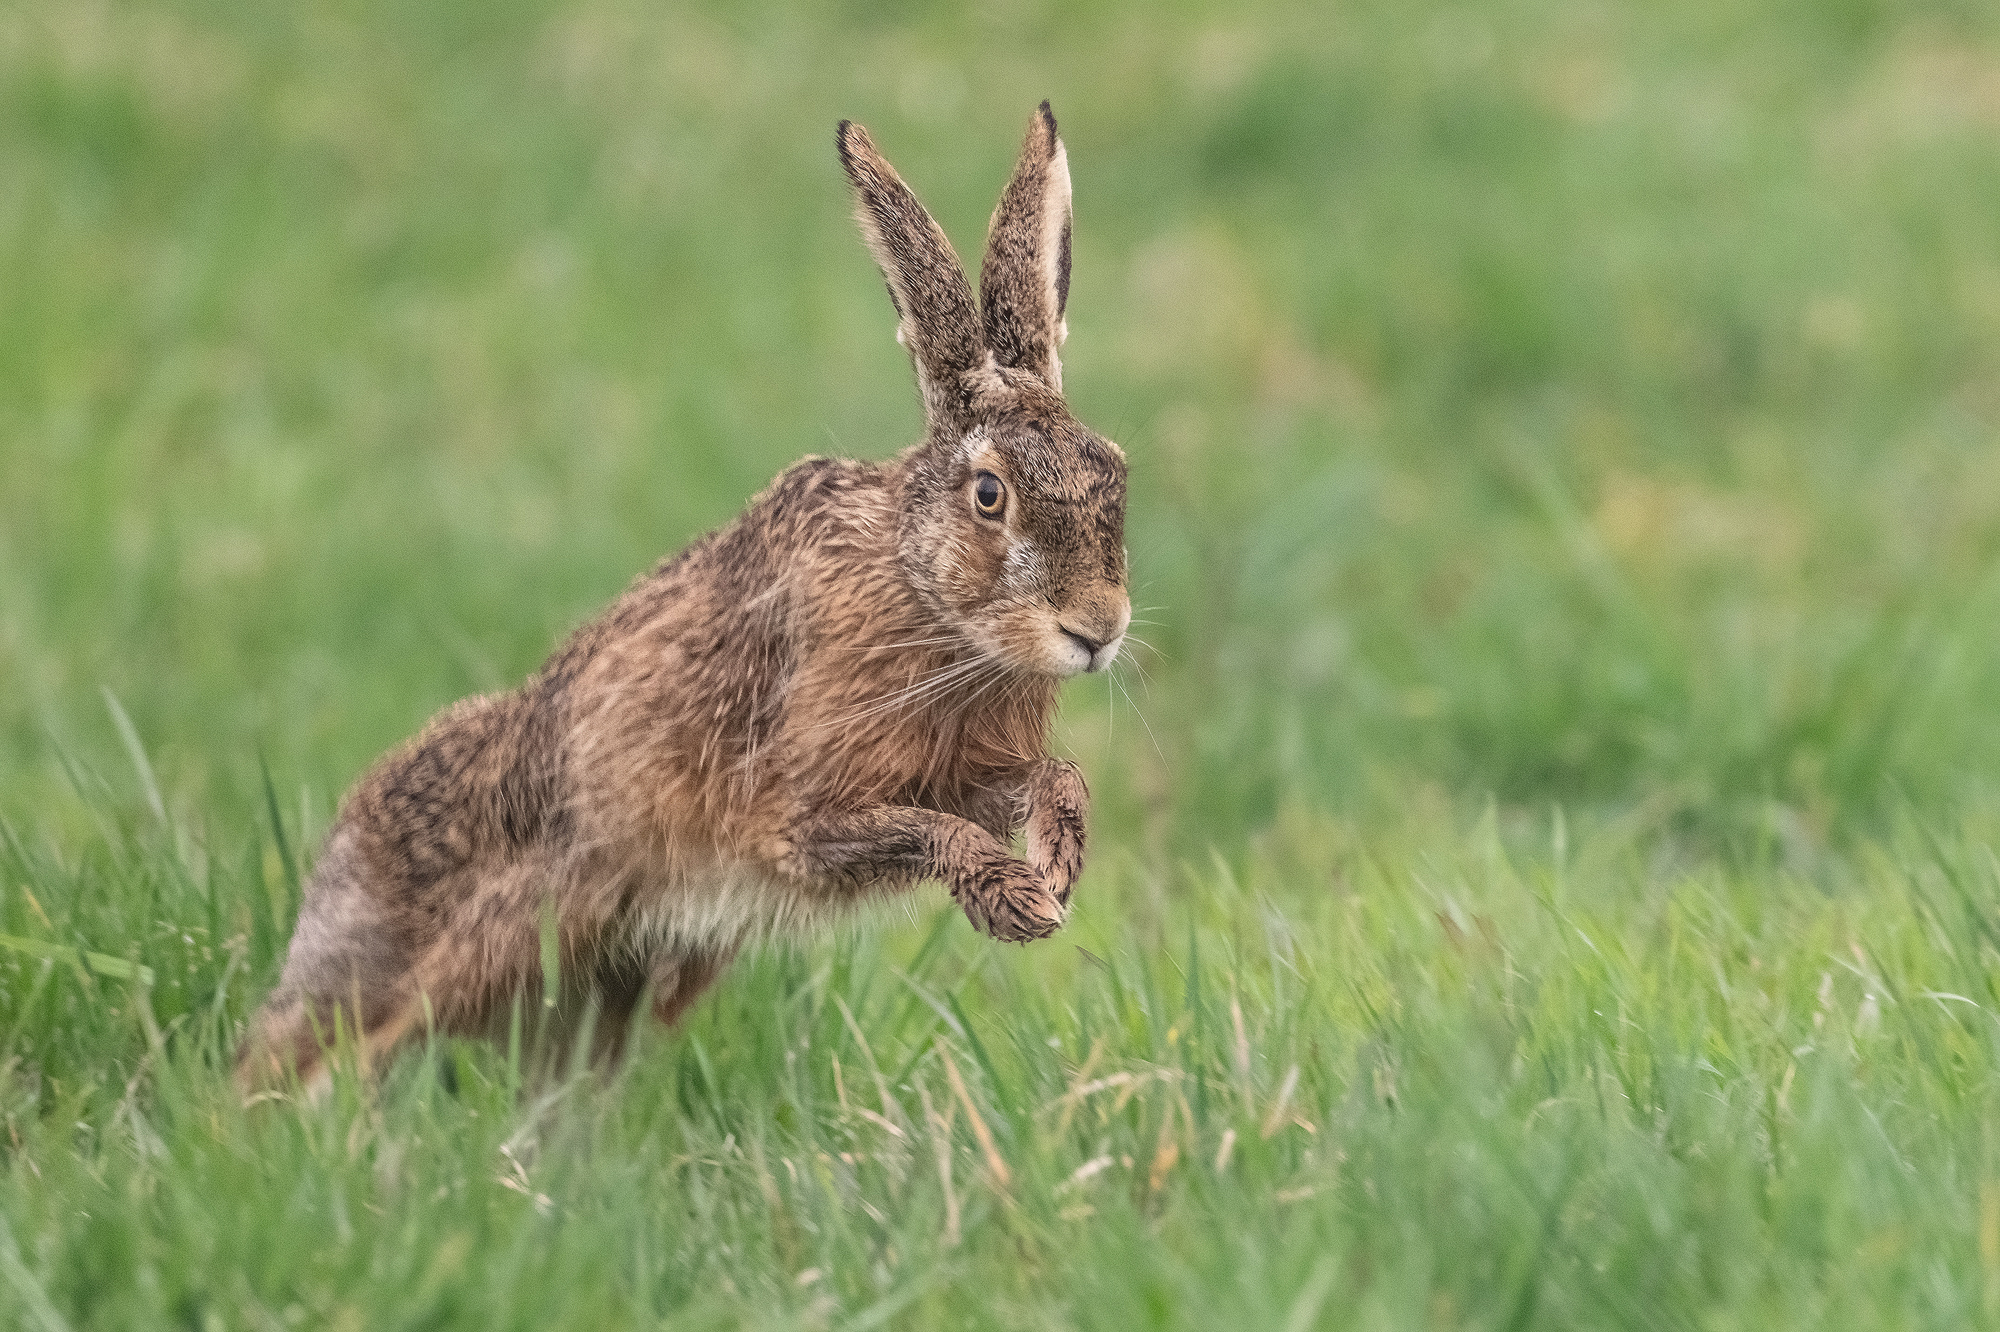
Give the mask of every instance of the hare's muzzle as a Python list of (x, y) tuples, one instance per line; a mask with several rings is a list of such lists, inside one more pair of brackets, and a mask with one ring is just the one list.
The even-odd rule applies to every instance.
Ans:
[(1109, 591), (1079, 600), (1058, 616), (1055, 625), (1060, 640), (1055, 655), (1061, 667), (1057, 673), (1065, 675), (1102, 670), (1116, 658), (1131, 617), (1129, 600), (1122, 591)]

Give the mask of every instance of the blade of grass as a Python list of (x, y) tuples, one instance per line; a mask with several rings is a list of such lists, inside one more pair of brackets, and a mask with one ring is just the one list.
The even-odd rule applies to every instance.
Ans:
[(47, 958), (112, 979), (130, 981), (149, 987), (155, 983), (155, 973), (151, 968), (115, 956), (17, 936), (0, 935), (0, 948)]
[(138, 777), (149, 808), (158, 822), (164, 827), (167, 823), (167, 815), (153, 769), (136, 730), (127, 713), (109, 687), (102, 687), (103, 697)]

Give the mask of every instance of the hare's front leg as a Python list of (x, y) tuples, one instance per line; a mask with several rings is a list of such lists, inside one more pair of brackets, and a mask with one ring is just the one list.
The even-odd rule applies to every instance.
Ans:
[(799, 869), (860, 888), (879, 879), (930, 878), (942, 881), (975, 926), (1000, 941), (1024, 942), (1049, 936), (1064, 922), (1063, 904), (1031, 865), (1013, 857), (1004, 843), (984, 828), (957, 816), (910, 806), (877, 805), (821, 815), (793, 831), (792, 854)]
[(1061, 904), (1066, 908), (1074, 885), (1083, 868), (1089, 793), (1080, 770), (1072, 761), (1044, 757), (1030, 772), (1024, 790), (1026, 859)]

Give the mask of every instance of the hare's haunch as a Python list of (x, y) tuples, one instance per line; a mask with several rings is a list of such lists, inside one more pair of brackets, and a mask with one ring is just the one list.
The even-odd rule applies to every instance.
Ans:
[(788, 469), (733, 522), (659, 565), (571, 639), (518, 691), (461, 701), (369, 771), (347, 796), (310, 881), (280, 984), (253, 1022), (238, 1064), (247, 1087), (292, 1069), (311, 1077), (337, 1024), (377, 1054), (413, 1032), (493, 1033), (521, 1001), (538, 1008), (551, 924), (565, 992), (590, 996), (599, 1050), (614, 1051), (644, 994), (661, 1020), (677, 1018), (752, 937), (813, 926), (864, 900), (939, 879), (977, 927), (1001, 941), (1041, 939), (1060, 927), (1083, 860), (1087, 791), (1077, 767), (1044, 752), (1059, 680), (1106, 667), (1119, 652), (1130, 616), (1122, 532), (1127, 470), (1122, 452), (1067, 413), (1058, 359), (1069, 281), (1071, 203), (1066, 153), (1044, 102), (990, 225), (977, 298), (947, 239), (860, 126), (842, 122), (837, 139), (864, 235), (884, 272), (927, 412), (926, 438), (886, 464), (810, 458)]

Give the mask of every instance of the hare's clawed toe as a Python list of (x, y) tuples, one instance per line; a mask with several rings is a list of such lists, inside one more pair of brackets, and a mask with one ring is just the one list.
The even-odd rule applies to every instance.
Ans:
[(1039, 875), (1021, 861), (1009, 859), (979, 874), (954, 893), (974, 926), (1000, 942), (1024, 942), (1049, 937), (1063, 924), (1066, 913), (1061, 903)]

